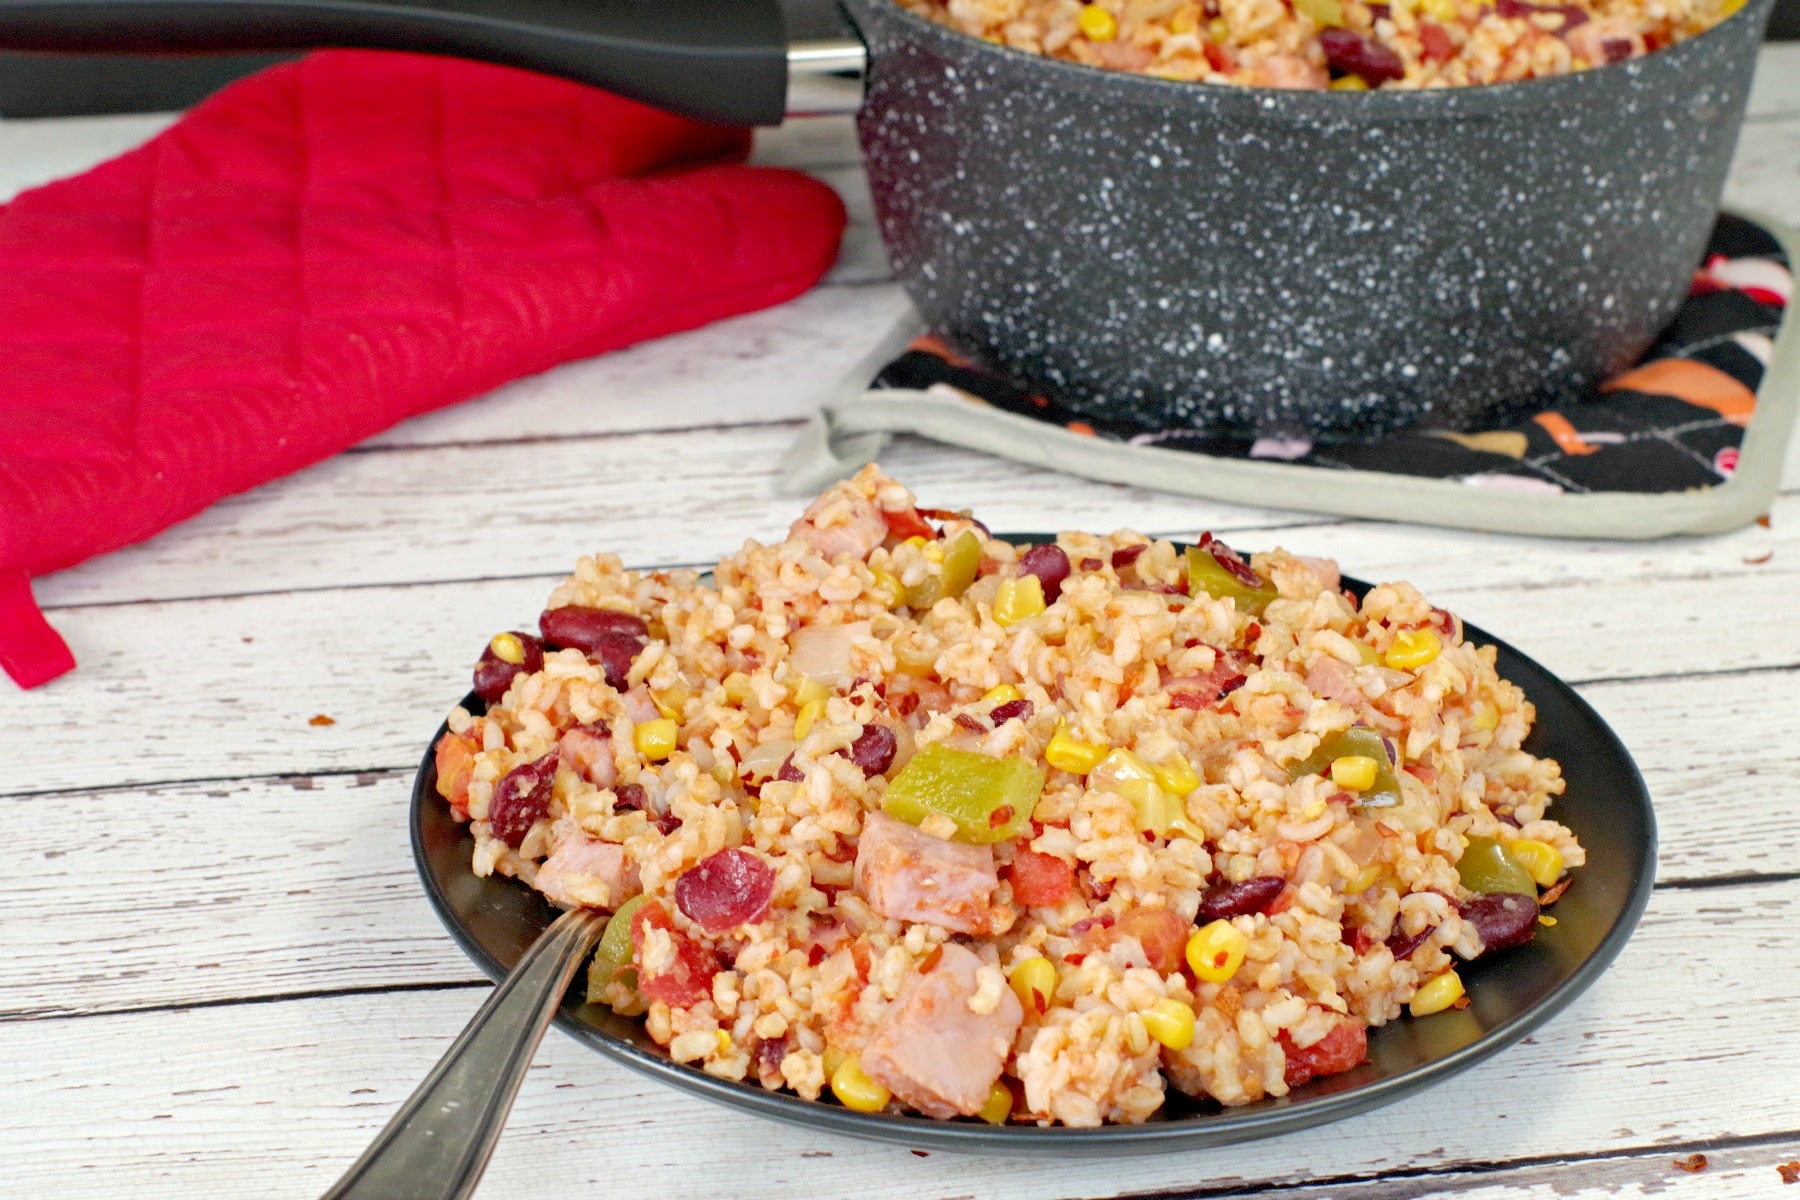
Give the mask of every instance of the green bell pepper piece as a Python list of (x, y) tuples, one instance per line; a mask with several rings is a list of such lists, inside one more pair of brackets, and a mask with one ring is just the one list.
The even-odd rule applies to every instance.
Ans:
[(1046, 779), (1043, 766), (1020, 757), (1000, 758), (934, 743), (919, 750), (889, 784), (883, 796), (883, 807), (889, 816), (916, 826), (937, 813), (956, 823), (954, 841), (977, 844), (1002, 842), (1025, 832)]
[(926, 611), (942, 599), (960, 597), (976, 579), (982, 557), (981, 540), (972, 530), (965, 530), (947, 547), (940, 574), (928, 576), (906, 592), (905, 601), (908, 607)]
[(1219, 562), (1208, 550), (1191, 545), (1184, 553), (1191, 594), (1205, 593), (1219, 599), (1232, 599), (1239, 611), (1260, 616), (1269, 602), (1279, 596), (1276, 586), (1258, 575), (1259, 585), (1250, 587)]
[(1368, 727), (1356, 726), (1326, 736), (1308, 758), (1290, 765), (1287, 770), (1291, 780), (1326, 771), (1337, 758), (1349, 756), (1367, 756), (1378, 764), (1373, 785), (1357, 794), (1356, 805), (1367, 808), (1391, 807), (1400, 804), (1402, 799), (1399, 780), (1381, 735)]
[(1479, 894), (1513, 893), (1537, 897), (1537, 887), (1530, 875), (1497, 840), (1483, 836), (1470, 836), (1456, 868), (1464, 886)]
[(646, 899), (646, 895), (640, 894), (628, 899), (616, 909), (608, 921), (588, 969), (587, 984), (587, 999), (589, 1003), (603, 1003), (602, 994), (609, 985), (619, 980), (620, 972), (630, 969), (635, 954), (630, 930), (633, 918)]

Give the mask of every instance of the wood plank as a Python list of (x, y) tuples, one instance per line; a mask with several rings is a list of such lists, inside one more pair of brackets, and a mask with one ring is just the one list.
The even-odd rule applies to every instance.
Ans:
[[(83, 664), (75, 673), (29, 694), (0, 688), (0, 721), (34, 733), (16, 752), (4, 791), (28, 792), (206, 778), (408, 767), (439, 714), (465, 690), (474, 653), (496, 629), (531, 625), (557, 576), (268, 594), (139, 605), (129, 612), (116, 605), (64, 609), (53, 615)], [(1784, 530), (1800, 541), (1800, 521), (1786, 519), (1770, 531), (1670, 544), (1698, 560), (1672, 576), (1639, 569), (1595, 579), (1586, 567), (1563, 578), (1543, 564), (1576, 564), (1583, 556), (1533, 545), (1540, 561), (1532, 573), (1478, 581), (1478, 571), (1508, 575), (1488, 552), (1504, 539), (1446, 539), (1411, 573), (1434, 595), (1572, 681), (1766, 668), (1796, 661), (1790, 604), (1800, 546), (1756, 567), (1743, 567), (1741, 550)], [(1284, 530), (1279, 539), (1301, 551), (1339, 552), (1351, 563), (1378, 562), (1375, 551), (1420, 536), (1420, 530), (1357, 524), (1325, 531)], [(469, 523), (454, 535), (479, 539), (482, 549), (502, 546), (504, 534)], [(272, 546), (291, 545), (296, 559), (307, 554), (302, 531), (270, 535)], [(367, 556), (403, 557), (394, 540), (370, 541)], [(638, 525), (622, 497), (614, 532)], [(1700, 563), (1721, 557), (1740, 566), (1710, 574)], [(468, 573), (480, 573), (484, 556), (465, 548)], [(1792, 698), (1792, 675), (1767, 683)], [(328, 728), (306, 725), (318, 713), (338, 721)], [(515, 530), (509, 545), (520, 550), (529, 530)], [(1752, 728), (1767, 718), (1750, 712)]]
[[(0, 895), (9, 924), (7, 987), (0, 995), (0, 1018), (38, 1013), (82, 1013), (321, 991), (477, 979), (478, 975), (444, 934), (423, 898), (412, 867), (405, 826), (411, 769), (351, 775), (277, 778), (9, 797), (4, 801), (19, 852)], [(1686, 680), (1649, 680), (1585, 689), (1635, 752), (1657, 805), (1661, 832), (1660, 876), (1665, 882), (1792, 872), (1800, 857), (1800, 822), (1782, 796), (1783, 781), (1800, 774), (1800, 672)], [(401, 753), (414, 758), (428, 732), (421, 721), (403, 723)], [(254, 750), (220, 734), (217, 761), (236, 762)]]
[[(278, 590), (565, 573), (579, 556), (601, 548), (643, 565), (711, 560), (750, 537), (773, 541), (805, 503), (776, 495), (777, 465), (798, 427), (774, 424), (720, 435), (703, 430), (585, 439), (437, 446), (400, 453), (342, 455), (218, 504), (154, 539), (37, 581), (39, 602), (51, 607)], [(1371, 578), (1408, 578), (1437, 591), (1621, 585), (1632, 574), (1713, 582), (1741, 578), (1754, 592), (1800, 573), (1800, 494), (1777, 499), (1773, 529), (1751, 526), (1734, 535), (1656, 543), (1576, 542), (1493, 535), (1461, 537), (1435, 529), (1365, 521), (1350, 525), (1271, 507), (1250, 507), (1088, 481), (906, 436), (889, 445), (883, 464), (930, 504), (972, 508), (995, 529), (1135, 528), (1165, 533), (1230, 532), (1280, 526), (1306, 527), (1246, 540), (1246, 545), (1282, 544), (1337, 556), (1349, 571)]]
[[(1784, 973), (1760, 968), (1790, 942), (1800, 907), (1800, 881), (1659, 895), (1640, 934), (1591, 992), (1527, 1041), (1428, 1092), (1351, 1120), (1281, 1138), (1206, 1151), (1094, 1162), (989, 1161), (874, 1146), (743, 1117), (638, 1079), (558, 1034), (546, 1039), (481, 1194), (491, 1198), (586, 1194), (787, 1197), (794, 1194), (992, 1198), (1101, 1195), (1197, 1187), (1229, 1192), (1405, 1171), (1426, 1191), (1435, 1172), (1491, 1171), (1524, 1154), (1528, 1171), (1557, 1156), (1612, 1156), (1719, 1139), (1768, 1139), (1749, 1161), (1762, 1167), (1797, 1139), (1792, 1088), (1768, 1073), (1768, 1048), (1800, 1037), (1800, 1015)], [(201, 1194), (315, 1195), (350, 1161), (477, 1006), (481, 993), (455, 989), (0, 1024), (0, 1087), (32, 1101), (32, 1123), (9, 1131), (9, 1184), (22, 1194), (75, 1194), (92, 1177), (129, 1176), (143, 1200)]]

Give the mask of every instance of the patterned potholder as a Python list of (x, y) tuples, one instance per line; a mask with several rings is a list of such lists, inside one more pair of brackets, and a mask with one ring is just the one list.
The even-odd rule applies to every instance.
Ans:
[(1791, 253), (1771, 227), (1727, 214), (1719, 219), (1688, 300), (1640, 364), (1610, 380), (1582, 402), (1539, 412), (1523, 421), (1475, 432), (1410, 429), (1363, 442), (1225, 436), (1094, 421), (983, 368), (938, 337), (919, 333), (870, 372), (874, 382), (827, 409), (790, 458), (788, 483), (801, 492), (879, 452), (880, 437), (904, 430), (1099, 478), (1247, 502), (1528, 533), (1636, 537), (1731, 527), (1759, 515), (1775, 488), (1800, 386), (1800, 346), (1782, 327), (1792, 293)]
[(145, 538), (223, 497), (307, 465), (403, 419), (563, 362), (779, 302), (809, 288), (833, 262), (846, 217), (832, 190), (795, 172), (741, 166), (750, 134), (682, 119), (587, 87), (507, 68), (419, 55), (336, 50), (277, 67), (227, 88), (146, 145), (79, 176), (25, 193), (0, 209), (0, 665), (26, 688), (70, 669), (73, 657), (33, 604), (29, 579)]

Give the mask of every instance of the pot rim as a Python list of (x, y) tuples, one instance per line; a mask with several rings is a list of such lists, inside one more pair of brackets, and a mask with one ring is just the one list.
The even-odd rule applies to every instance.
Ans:
[(1282, 89), (1174, 80), (1092, 66), (1020, 50), (979, 39), (904, 9), (896, 0), (838, 0), (866, 44), (861, 15), (905, 26), (912, 41), (933, 44), (958, 61), (988, 55), (999, 68), (1020, 67), (1085, 94), (1157, 108), (1211, 107), (1226, 115), (1281, 121), (1355, 120), (1365, 117), (1390, 120), (1428, 120), (1524, 109), (1553, 108), (1607, 94), (1638, 76), (1659, 73), (1675, 78), (1687, 73), (1690, 61), (1727, 35), (1740, 36), (1744, 21), (1755, 24), (1758, 39), (1776, 0), (1749, 0), (1735, 13), (1703, 33), (1647, 55), (1567, 74), (1509, 82), (1425, 89), (1349, 91)]

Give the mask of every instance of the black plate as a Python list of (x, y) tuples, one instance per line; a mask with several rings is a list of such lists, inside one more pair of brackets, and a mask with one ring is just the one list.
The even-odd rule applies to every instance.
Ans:
[[(1368, 1032), (1369, 1061), (1348, 1072), (1317, 1080), (1282, 1097), (1231, 1109), (1192, 1100), (1171, 1089), (1165, 1109), (1147, 1124), (1084, 1128), (1007, 1126), (855, 1111), (712, 1076), (670, 1060), (635, 1021), (579, 1001), (581, 977), (555, 1020), (565, 1032), (632, 1070), (734, 1108), (789, 1123), (902, 1145), (994, 1155), (1035, 1157), (1143, 1153), (1239, 1142), (1328, 1122), (1403, 1098), (1480, 1062), (1540, 1026), (1574, 1000), (1609, 966), (1632, 932), (1648, 900), (1654, 878), (1656, 835), (1651, 801), (1637, 768), (1616, 735), (1574, 691), (1532, 660), (1473, 626), (1464, 627), (1468, 640), (1497, 646), (1499, 674), (1519, 685), (1538, 710), (1527, 751), (1560, 761), (1568, 786), (1551, 813), (1578, 835), (1589, 857), (1554, 910), (1557, 925), (1540, 929), (1533, 942), (1460, 967), (1472, 1004), (1419, 1020), (1405, 1017)], [(471, 874), (472, 837), (436, 793), (432, 748), (445, 729), (441, 725), (423, 759), (411, 805), (412, 844), (427, 896), (455, 940), (488, 977), (500, 980), (559, 911), (518, 881)], [(463, 703), (480, 712), (480, 701), (471, 694)], [(1361, 593), (1367, 586), (1347, 578), (1344, 584)]]

